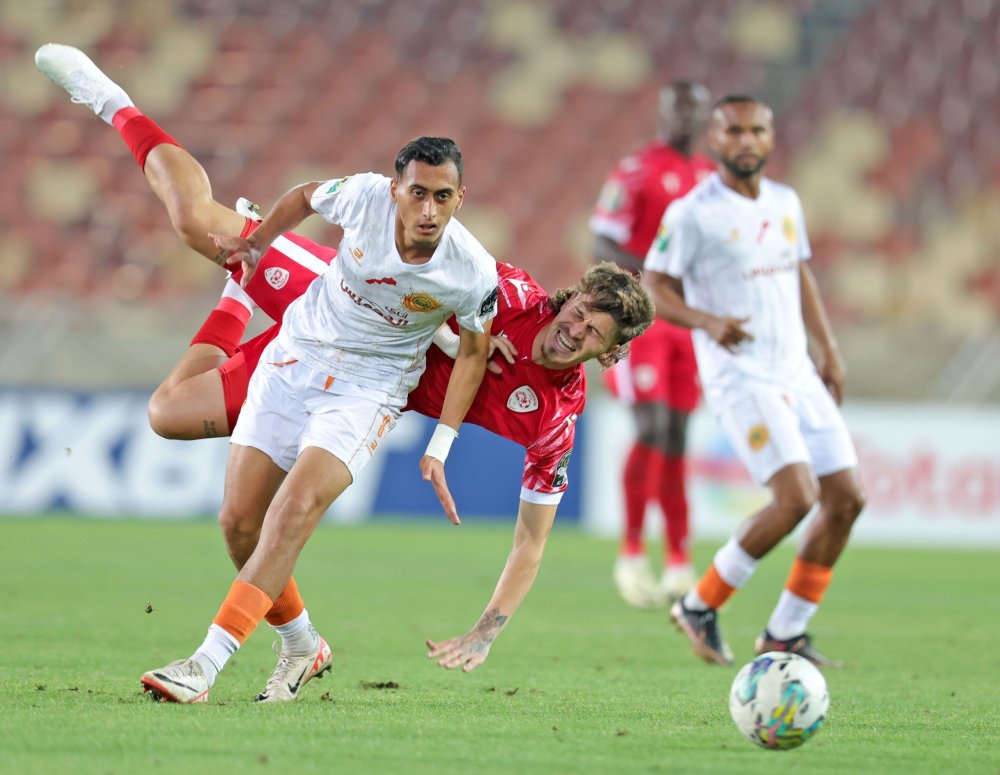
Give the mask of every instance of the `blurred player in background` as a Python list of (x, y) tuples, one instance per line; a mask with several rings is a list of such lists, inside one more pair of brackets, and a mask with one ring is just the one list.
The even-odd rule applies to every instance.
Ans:
[[(846, 371), (808, 263), (811, 254), (800, 200), (793, 190), (761, 175), (775, 141), (771, 108), (748, 96), (730, 95), (719, 101), (713, 111), (707, 137), (719, 162), (717, 172), (669, 207), (645, 263), (645, 280), (654, 295), (658, 316), (693, 329), (701, 382), (706, 400), (731, 444), (757, 483), (771, 489), (772, 502), (749, 518), (719, 551), (697, 585), (671, 608), (671, 618), (690, 641), (696, 654), (710, 663), (731, 665), (734, 658), (718, 627), (718, 609), (749, 580), (759, 562), (819, 504), (819, 509), (805, 534), (780, 598), (755, 646), (756, 654), (775, 650), (795, 652), (819, 665), (836, 664), (818, 652), (806, 630), (831, 580), (833, 568), (865, 503), (856, 473), (857, 455), (837, 405), (841, 402)], [(819, 349), (815, 365), (809, 357), (807, 331)]]
[[(282, 196), (256, 229), (246, 237), (209, 234), (230, 263), (241, 262), (244, 286), (271, 243), (315, 211), (342, 229), (352, 259), (338, 262), (286, 309), (280, 334), (268, 346), (248, 388), (246, 405), (233, 432), (220, 520), (234, 519), (249, 551), (236, 559), (239, 571), (202, 644), (191, 657), (145, 673), (141, 684), (157, 699), (186, 703), (204, 701), (219, 672), (288, 588), (299, 553), (330, 504), (348, 487), (389, 433), (424, 367), (424, 355), (438, 326), (454, 314), (459, 326), (459, 350), (446, 390), (440, 420), (420, 464), (424, 479), (431, 481), (449, 519), (460, 521), (444, 477), (444, 460), (485, 372), (490, 323), (497, 304), (496, 262), (453, 217), (464, 196), (461, 153), (450, 139), (423, 137), (406, 144), (396, 156), (394, 179), (371, 173), (297, 186)], [(121, 133), (144, 170), (151, 148), (172, 143), (135, 108), (129, 96), (77, 49), (50, 43), (35, 54), (40, 70)], [(314, 662), (295, 677), (278, 661), (294, 693), (307, 673), (321, 671), (330, 661), (329, 649), (303, 611), (293, 623), (296, 646), (310, 649)], [(164, 201), (175, 192), (158, 191)]]
[[(695, 581), (689, 551), (689, 524), (684, 454), (689, 416), (698, 404), (697, 366), (689, 331), (660, 319), (632, 344), (630, 357), (606, 373), (606, 383), (611, 393), (631, 407), (637, 438), (624, 464), (623, 483), (625, 525), (613, 576), (622, 599), (639, 608), (659, 607), (685, 593)], [(660, 91), (656, 139), (619, 162), (607, 179), (589, 224), (595, 235), (593, 253), (597, 261), (611, 261), (638, 275), (667, 205), (687, 192), (715, 168), (710, 158), (694, 152), (708, 116), (709, 94), (704, 85), (678, 80)], [(647, 503), (658, 502), (664, 518), (663, 573), (658, 583), (654, 577), (644, 543), (643, 533)]]
[[(512, 549), (491, 601), (476, 626), (466, 634), (439, 642), (427, 641), (429, 656), (445, 667), (470, 670), (486, 659), (493, 641), (533, 584), (559, 501), (568, 484), (566, 470), (574, 442), (576, 417), (583, 411), (586, 391), (582, 363), (595, 357), (607, 366), (628, 353), (627, 342), (648, 327), (654, 317), (651, 299), (635, 278), (610, 264), (590, 269), (576, 286), (549, 297), (523, 270), (499, 263), (499, 299), (495, 343), (510, 367), (490, 363), (492, 373), (482, 384), (466, 419), (526, 447), (521, 499)], [(239, 285), (243, 267), (235, 266), (222, 302), (192, 341), (190, 348), (149, 400), (150, 424), (157, 433), (170, 438), (193, 439), (228, 435), (234, 427), (247, 394), (248, 383), (263, 350), (278, 335), (278, 325), (239, 346), (254, 302), (274, 320), (281, 320), (285, 308), (325, 271), (337, 252), (289, 232), (276, 240), (262, 256), (243, 293)], [(141, 144), (122, 132), (157, 196), (163, 201), (179, 236), (189, 245), (222, 265), (222, 256), (205, 232), (247, 234), (255, 228), (260, 214), (244, 199), (236, 212), (214, 201), (204, 168), (153, 122), (135, 112), (144, 135)], [(279, 662), (258, 701), (293, 701), (307, 681), (331, 668), (330, 648), (302, 638), (302, 620), (309, 620), (293, 579), (265, 617), (283, 639)], [(460, 340), (453, 327), (442, 327), (427, 355), (427, 367), (406, 408), (439, 418)], [(232, 557), (238, 568), (259, 535), (224, 512), (219, 519)], [(239, 305), (234, 316), (228, 308)]]

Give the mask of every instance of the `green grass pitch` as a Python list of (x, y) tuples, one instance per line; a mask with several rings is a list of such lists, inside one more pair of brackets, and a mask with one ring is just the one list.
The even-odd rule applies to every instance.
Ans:
[[(468, 674), (445, 671), (426, 659), (423, 640), (455, 636), (472, 627), (489, 598), (509, 548), (511, 525), (383, 522), (356, 527), (321, 526), (305, 550), (296, 574), (314, 621), (332, 644), (334, 673), (310, 684), (296, 704), (259, 707), (250, 702), (273, 667), (272, 634), (264, 625), (231, 661), (203, 706), (159, 705), (144, 699), (137, 680), (142, 672), (193, 652), (234, 576), (214, 522), (116, 522), (51, 518), (0, 522), (0, 773), (244, 772), (249, 773), (671, 773), (1000, 773), (1000, 611), (996, 553), (849, 547), (812, 629), (820, 648), (849, 662), (848, 668), (826, 672), (832, 700), (826, 727), (806, 746), (788, 753), (759, 750), (742, 739), (729, 720), (726, 694), (736, 670), (711, 667), (693, 659), (683, 637), (670, 626), (665, 612), (632, 611), (619, 601), (610, 580), (615, 544), (556, 527), (536, 586), (481, 667)], [(793, 550), (784, 546), (764, 561), (750, 584), (729, 603), (720, 620), (739, 663), (746, 661), (784, 580)], [(716, 546), (698, 544), (695, 559), (704, 568)]]

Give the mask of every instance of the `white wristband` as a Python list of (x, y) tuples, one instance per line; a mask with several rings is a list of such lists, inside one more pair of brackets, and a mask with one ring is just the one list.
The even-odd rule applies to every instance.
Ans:
[(459, 335), (453, 332), (446, 322), (440, 326), (434, 333), (432, 340), (441, 350), (453, 359), (457, 358), (460, 348), (460, 339)]
[(436, 427), (428, 444), (424, 454), (439, 460), (443, 463), (445, 462), (453, 442), (458, 435), (458, 432), (449, 426), (439, 423)]

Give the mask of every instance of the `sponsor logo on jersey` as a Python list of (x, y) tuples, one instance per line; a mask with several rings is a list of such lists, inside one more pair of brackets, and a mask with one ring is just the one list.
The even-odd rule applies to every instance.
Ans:
[(342, 291), (353, 301), (359, 306), (370, 310), (381, 317), (392, 325), (398, 328), (405, 327), (408, 323), (408, 318), (404, 315), (399, 315), (397, 311), (386, 309), (372, 300), (356, 293), (348, 287), (343, 279), (341, 279), (340, 286)]
[(499, 286), (495, 286), (482, 301), (479, 310), (479, 317), (495, 314), (499, 291)]
[(328, 188), (325, 193), (327, 195), (336, 193), (343, 188), (343, 187), (350, 178), (352, 176), (347, 176), (333, 182)]
[(374, 285), (379, 284), (384, 284), (394, 286), (398, 285), (395, 279), (391, 277), (383, 277), (381, 278), (372, 278), (365, 280), (366, 284)]
[(791, 216), (786, 216), (783, 220), (782, 228), (784, 236), (790, 243), (795, 244), (797, 240), (797, 230), (795, 221)]
[(526, 385), (522, 385), (514, 390), (509, 396), (507, 402), (507, 408), (517, 413), (527, 413), (535, 411), (539, 408), (539, 403), (537, 395), (531, 387)]
[(289, 280), (290, 274), (286, 269), (278, 267), (271, 267), (265, 270), (264, 275), (265, 279), (270, 286), (277, 290), (283, 288)]
[(352, 248), (350, 251), (353, 256), (359, 263), (364, 256), (364, 252), (358, 248)]
[(567, 474), (569, 462), (571, 455), (571, 450), (563, 455), (558, 464), (553, 478), (552, 485), (553, 489), (564, 488), (567, 484), (568, 479)]
[(421, 292), (408, 294), (403, 297), (402, 304), (408, 311), (425, 313), (436, 311), (442, 307), (442, 303), (429, 294)]
[(767, 426), (762, 424), (751, 426), (748, 433), (748, 443), (752, 451), (759, 451), (765, 447), (769, 440), (769, 432)]

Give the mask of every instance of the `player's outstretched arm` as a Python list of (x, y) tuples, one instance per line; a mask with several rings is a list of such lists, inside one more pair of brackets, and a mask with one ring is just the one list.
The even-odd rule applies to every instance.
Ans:
[(467, 673), (486, 660), (493, 642), (524, 599), (534, 582), (541, 562), (546, 542), (556, 514), (557, 506), (535, 504), (522, 500), (515, 529), (513, 546), (489, 604), (474, 628), (466, 634), (438, 642), (427, 640), (428, 658), (435, 659), (438, 665), (449, 669), (460, 668)]
[(487, 321), (482, 333), (460, 328), (460, 339), (459, 352), (446, 389), (439, 422), (427, 450), (420, 461), (422, 479), (431, 482), (449, 520), (457, 526), (461, 522), (453, 499), (448, 489), (444, 473), (444, 462), (451, 444), (481, 384), (486, 367), (486, 360), (489, 350), (491, 321)]

